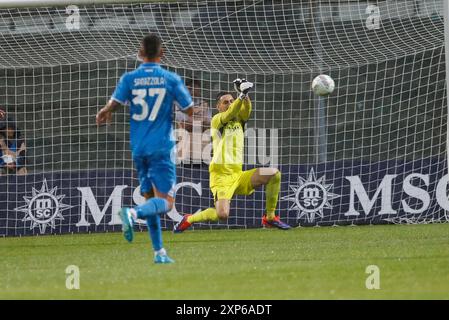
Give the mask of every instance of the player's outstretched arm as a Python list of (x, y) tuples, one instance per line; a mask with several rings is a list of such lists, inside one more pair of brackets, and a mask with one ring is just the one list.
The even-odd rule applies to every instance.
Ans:
[(132, 94), (131, 96), (132, 91), (129, 84), (130, 83), (129, 74), (125, 72), (121, 77), (108, 103), (98, 112), (96, 116), (96, 120), (97, 126), (110, 123), (112, 120), (112, 113), (121, 105), (125, 105), (132, 100)]
[(116, 101), (111, 99), (97, 114), (96, 117), (96, 122), (97, 126), (99, 126), (103, 124), (107, 124), (111, 122), (112, 120), (112, 112), (113, 112), (121, 105)]
[(243, 100), (239, 98), (237, 98), (229, 107), (226, 111), (218, 114), (217, 116), (219, 119), (221, 124), (223, 125), (235, 118), (239, 113), (243, 104)]
[(243, 102), (239, 115), (240, 119), (246, 122), (250, 117), (252, 110), (252, 104), (250, 98), (247, 96), (243, 101)]
[(244, 99), (243, 100), (243, 104), (239, 113), (239, 118), (244, 121), (246, 121), (249, 119), (252, 109), (252, 105), (250, 100), (248, 96), (248, 92), (253, 88), (253, 83), (250, 82), (243, 78), (243, 79), (238, 78), (233, 81), (235, 90), (241, 95), (243, 94)]
[(239, 115), (243, 102), (247, 97), (248, 92), (252, 89), (253, 85), (252, 83), (245, 80), (243, 82), (240, 78), (233, 81), (235, 88), (239, 91), (239, 96), (229, 107), (225, 112), (222, 112), (213, 117), (211, 125), (213, 128), (218, 129), (228, 122), (235, 118)]

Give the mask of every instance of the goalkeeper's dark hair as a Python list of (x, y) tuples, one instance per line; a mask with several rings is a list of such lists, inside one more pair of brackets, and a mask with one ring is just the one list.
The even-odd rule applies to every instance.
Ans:
[(153, 33), (150, 33), (143, 38), (141, 43), (143, 48), (145, 57), (149, 59), (153, 59), (158, 57), (162, 46), (162, 42), (161, 38), (157, 35)]
[(235, 95), (231, 92), (227, 91), (222, 91), (218, 93), (216, 97), (216, 104), (218, 104), (222, 96), (226, 95), (230, 95), (235, 99), (236, 99)]

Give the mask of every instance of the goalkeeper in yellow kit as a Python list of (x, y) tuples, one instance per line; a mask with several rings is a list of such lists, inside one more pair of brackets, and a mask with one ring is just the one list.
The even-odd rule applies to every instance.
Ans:
[(246, 171), (242, 171), (244, 142), (244, 127), (251, 114), (252, 106), (248, 93), (254, 85), (244, 79), (236, 79), (233, 84), (240, 96), (234, 100), (233, 94), (226, 92), (220, 93), (217, 98), (217, 108), (219, 113), (212, 118), (211, 125), (211, 131), (213, 143), (213, 157), (209, 167), (210, 177), (210, 186), (215, 202), (215, 208), (209, 208), (197, 213), (184, 215), (182, 220), (175, 225), (174, 229), (175, 233), (183, 232), (194, 223), (210, 221), (226, 220), (229, 216), (230, 202), (234, 194), (241, 195), (251, 195), (257, 187), (265, 185), (266, 207), (266, 212), (262, 220), (263, 225), (267, 227), (275, 227), (285, 230), (292, 228), (287, 224), (281, 221), (275, 214), (275, 210), (278, 200), (278, 195), (280, 190), (281, 174), (277, 168), (259, 168)]

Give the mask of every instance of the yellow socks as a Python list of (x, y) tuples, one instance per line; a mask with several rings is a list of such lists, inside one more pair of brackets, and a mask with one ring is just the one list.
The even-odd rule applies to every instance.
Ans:
[(212, 221), (218, 221), (218, 216), (215, 208), (209, 208), (194, 214), (193, 215), (188, 217), (187, 220), (190, 223), (194, 223)]
[(278, 196), (280, 191), (281, 177), (281, 173), (277, 172), (270, 180), (265, 187), (266, 205), (266, 209), (267, 219), (272, 221), (275, 217), (275, 213), (274, 212), (276, 208), (278, 200)]
[[(277, 204), (280, 190), (281, 178), (281, 173), (277, 172), (270, 180), (265, 187), (266, 205), (266, 214), (268, 220), (273, 220), (275, 217), (275, 211)], [(209, 208), (192, 215), (187, 218), (187, 221), (192, 224), (195, 223), (212, 221), (213, 222), (218, 221), (219, 219), (215, 208)]]

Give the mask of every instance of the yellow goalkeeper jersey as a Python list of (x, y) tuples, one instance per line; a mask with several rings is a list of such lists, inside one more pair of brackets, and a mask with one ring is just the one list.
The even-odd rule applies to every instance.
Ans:
[(252, 107), (250, 99), (241, 100), (237, 98), (230, 106), (226, 112), (221, 112), (213, 117), (211, 123), (211, 131), (213, 143), (213, 157), (209, 167), (210, 177), (210, 185), (212, 186), (220, 184), (224, 181), (231, 181), (241, 172), (244, 158), (244, 126), (250, 115)]

